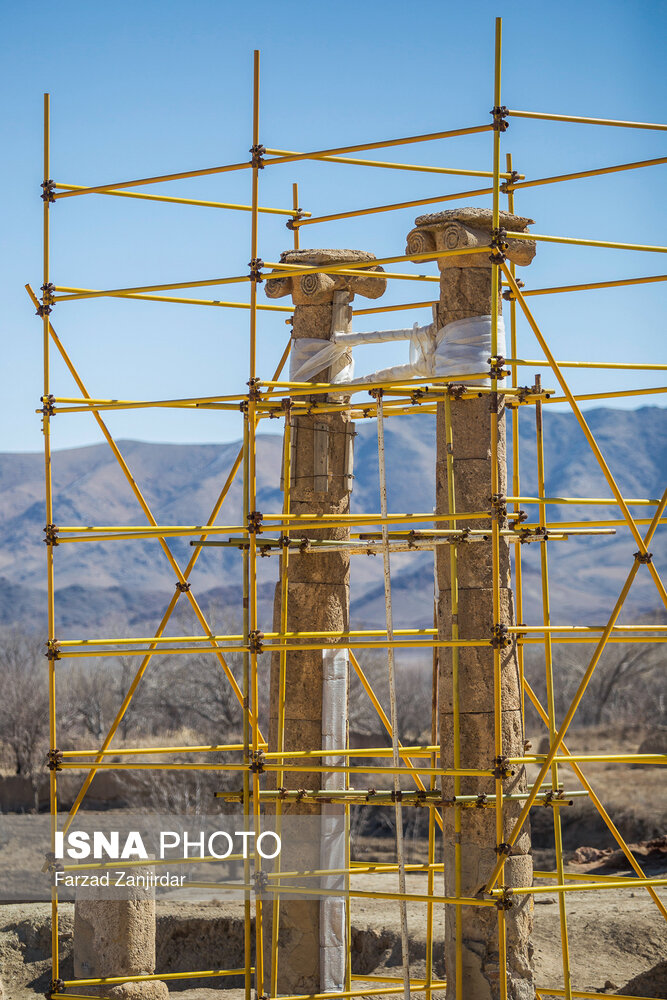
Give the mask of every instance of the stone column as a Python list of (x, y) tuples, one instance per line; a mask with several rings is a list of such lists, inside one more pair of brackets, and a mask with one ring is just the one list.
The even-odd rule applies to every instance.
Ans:
[[(500, 623), (493, 621), (492, 541), (458, 545), (458, 625), (460, 638), (492, 639), (494, 624), (515, 624), (508, 541), (500, 539)], [(488, 394), (478, 398), (451, 400), (456, 512), (491, 511), (491, 398)], [(446, 916), (446, 950), (447, 1000), (498, 1000), (499, 991), (498, 915), (495, 908), (462, 907), (462, 941), (463, 997), (456, 994), (456, 967), (455, 906), (448, 906)], [(494, 687), (493, 648), (489, 646), (459, 648), (460, 766), (483, 769), (494, 767)], [(436, 326), (491, 313), (492, 264), (487, 253), (437, 259), (441, 275)], [(487, 209), (466, 208), (419, 217), (408, 239), (408, 253), (490, 245), (493, 213)], [(473, 898), (484, 885), (498, 860), (494, 809), (461, 809), (461, 895)], [(508, 996), (513, 1000), (534, 1000), (531, 957), (532, 899), (521, 896), (506, 913)], [(515, 644), (501, 650), (503, 755), (521, 757), (523, 750), (520, 685)], [(442, 767), (454, 767), (452, 650), (440, 649), (439, 711)], [(452, 599), (449, 546), (437, 547), (438, 634), (442, 640), (452, 638)], [(507, 887), (532, 886), (532, 863), (529, 831), (525, 826), (504, 867)], [(436, 512), (449, 513), (444, 403), (437, 406)], [(455, 809), (443, 809), (446, 894), (455, 895)], [(505, 496), (507, 479), (504, 399), (498, 394), (498, 489)], [(505, 254), (516, 263), (529, 264), (535, 252), (535, 242), (511, 240)], [(461, 795), (495, 793), (494, 778), (462, 777)], [(524, 231), (530, 220), (501, 213), (500, 226), (509, 231)], [(502, 783), (506, 794), (526, 789), (524, 768)], [(506, 804), (503, 841), (508, 839), (521, 803)], [(443, 778), (443, 797), (454, 796), (454, 778)], [(461, 527), (480, 528), (489, 526), (489, 520), (459, 522)]]
[[(292, 422), (291, 477), (291, 512), (316, 518), (349, 513), (352, 484), (352, 446), (354, 426), (346, 412), (295, 417)], [(293, 337), (296, 342), (306, 339), (328, 342), (335, 331), (349, 330), (351, 317), (350, 303), (356, 293), (375, 299), (384, 293), (386, 282), (370, 264), (371, 273), (347, 277), (313, 273), (300, 277), (268, 278), (265, 288), (270, 299), (292, 294), (294, 304)], [(290, 552), (288, 576), (288, 631), (347, 631), (349, 624), (349, 553)], [(343, 968), (344, 933), (338, 946), (339, 930), (328, 935), (341, 954), (331, 956), (331, 949), (321, 963), (321, 913), (319, 900), (281, 900), (278, 964), (278, 992), (291, 994), (331, 989), (331, 967)], [(325, 748), (332, 734), (322, 711), (330, 693), (326, 688), (340, 672), (320, 650), (287, 653), (284, 750)], [(298, 250), (282, 253), (281, 262), (310, 266), (374, 260), (374, 255), (359, 250)], [(293, 855), (295, 868), (320, 868), (320, 843), (308, 837), (295, 848), (283, 845), (282, 866), (285, 871)], [(277, 750), (279, 654), (272, 655), (269, 749)], [(287, 772), (282, 785), (289, 789), (321, 789), (321, 773)], [(347, 526), (329, 529), (293, 531), (291, 536), (343, 540), (350, 538)], [(284, 802), (283, 816), (320, 816), (319, 804)], [(347, 356), (312, 376), (308, 381), (331, 381), (351, 359)], [(274, 630), (280, 630), (280, 586), (278, 582), (274, 610)], [(347, 694), (345, 690), (342, 725), (343, 739), (347, 714)], [(331, 397), (313, 396), (317, 402)]]
[[(83, 979), (154, 974), (156, 958), (156, 917), (154, 888), (136, 886), (119, 888), (104, 888), (78, 887), (76, 891), (74, 927), (74, 976)], [(87, 987), (77, 992), (108, 997), (112, 1000), (167, 1000), (169, 992), (164, 981), (150, 981), (121, 983), (111, 987), (99, 986)], [(154, 874), (155, 868), (128, 869), (134, 876)]]

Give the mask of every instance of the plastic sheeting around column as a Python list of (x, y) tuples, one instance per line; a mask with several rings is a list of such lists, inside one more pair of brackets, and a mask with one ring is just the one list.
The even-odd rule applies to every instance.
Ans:
[(305, 382), (342, 359), (347, 357), (348, 363), (331, 379), (332, 385), (351, 381), (354, 369), (354, 362), (347, 346), (334, 341), (324, 341), (320, 339), (308, 338), (301, 338), (291, 340), (290, 361), (290, 382)]
[[(481, 372), (487, 370), (492, 352), (492, 344), (491, 315), (484, 315), (460, 320), (448, 324), (439, 330), (436, 336), (436, 344), (434, 374), (442, 376)], [(505, 330), (503, 318), (499, 315), (497, 323), (497, 356), (505, 356)], [(475, 384), (490, 385), (490, 379), (479, 380)]]
[[(347, 727), (347, 700), (349, 661), (347, 649), (323, 649), (322, 734), (322, 750), (345, 747)], [(344, 990), (346, 951), (346, 939), (345, 900), (342, 895), (323, 898), (320, 903), (320, 970), (321, 988), (324, 993)], [(345, 817), (343, 804), (324, 804), (321, 808), (321, 837), (320, 860), (321, 868), (340, 869), (345, 868)], [(322, 790), (345, 790), (345, 776), (342, 772), (322, 775)], [(343, 875), (322, 877), (322, 888), (344, 891), (345, 879)], [(323, 758), (323, 762), (332, 766), (345, 764), (344, 758), (335, 755)]]
[[(491, 315), (485, 315), (452, 322), (437, 330), (433, 324), (393, 330), (358, 333), (338, 331), (330, 342), (312, 339), (293, 340), (290, 358), (290, 381), (306, 381), (344, 357), (348, 357), (348, 363), (331, 381), (335, 384), (352, 382), (354, 372), (354, 361), (350, 353), (351, 347), (405, 340), (409, 341), (409, 362), (380, 370), (356, 380), (357, 384), (372, 382), (409, 379), (417, 377), (470, 375), (487, 371), (492, 351)], [(503, 317), (498, 316), (497, 356), (505, 356), (505, 331)], [(486, 386), (490, 384), (490, 378), (474, 379), (476, 384)]]
[[(436, 331), (435, 324), (420, 327), (416, 323), (412, 330), (386, 331), (385, 341), (404, 339), (410, 340), (410, 360), (408, 364), (399, 365), (377, 371), (356, 381), (360, 383), (408, 379), (418, 377), (469, 375), (487, 371), (491, 354), (491, 315), (470, 318), (450, 323)], [(351, 334), (346, 336), (361, 344), (368, 342), (378, 343), (383, 341), (382, 331), (372, 333), (366, 341), (363, 334)], [(498, 355), (505, 355), (505, 333), (503, 319), (498, 316)], [(490, 378), (473, 380), (479, 385), (490, 385)]]

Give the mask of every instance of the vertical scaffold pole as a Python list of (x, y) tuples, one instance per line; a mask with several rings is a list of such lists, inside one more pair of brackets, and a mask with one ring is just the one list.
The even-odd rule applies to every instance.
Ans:
[[(553, 741), (556, 734), (555, 703), (551, 633), (546, 631), (544, 635), (544, 644), (549, 740)], [(566, 1000), (572, 1000), (569, 947), (565, 893), (558, 893), (564, 992)], [(543, 500), (546, 496), (545, 475), (543, 419), (542, 403), (539, 398), (535, 403), (538, 497)], [(547, 627), (551, 625), (547, 543), (545, 539), (540, 545), (540, 561), (543, 614), (543, 624)], [(563, 848), (560, 809), (553, 807), (554, 838), (558, 879), (558, 884), (564, 884)], [(559, 787), (558, 766), (554, 760), (551, 767), (552, 792), (556, 793)], [(547, 520), (547, 504), (542, 502), (539, 506), (539, 523), (542, 528), (546, 528)], [(535, 375), (535, 387), (540, 388), (540, 374)]]
[[(511, 411), (512, 453), (512, 492), (515, 497), (520, 497), (520, 458), (519, 433), (520, 407), (516, 404)], [(517, 541), (514, 546), (514, 582), (516, 609), (516, 622), (523, 623), (522, 545)], [(512, 359), (518, 358), (516, 311), (516, 299), (511, 295), (510, 300), (510, 350)], [(517, 656), (519, 668), (521, 697), (521, 713), (525, 729), (524, 653), (523, 644), (517, 644)], [(512, 215), (515, 211), (514, 191), (511, 186), (507, 188), (508, 210)], [(513, 170), (512, 153), (506, 153), (506, 172), (511, 175)], [(518, 365), (514, 362), (511, 367), (513, 385), (518, 385)], [(520, 504), (517, 500), (514, 504), (514, 513), (519, 514)], [(516, 269), (515, 264), (510, 262), (510, 271), (515, 277)]]
[[(51, 456), (50, 421), (50, 304), (50, 191), (48, 186), (50, 171), (50, 94), (45, 92), (43, 100), (43, 274), (41, 313), (43, 328), (43, 371), (42, 424), (44, 440), (46, 526), (54, 525)], [(54, 542), (50, 541), (47, 528), (47, 604), (48, 627), (49, 745), (53, 751), (57, 746), (56, 716), (55, 641), (55, 617)], [(54, 883), (51, 888), (51, 916), (52, 978), (57, 981), (59, 974), (58, 893)], [(57, 828), (57, 772), (54, 765), (49, 771), (51, 852), (55, 853), (55, 835)]]
[[(433, 927), (434, 905), (432, 901), (427, 904), (426, 939), (426, 1000), (431, 1000), (432, 996), (433, 970)], [(431, 710), (431, 745), (436, 747), (438, 739), (438, 673), (439, 669), (438, 656), (438, 648), (434, 646), (432, 656), (432, 687)], [(429, 808), (428, 819), (428, 856), (427, 894), (433, 896), (435, 889), (435, 808), (432, 803)], [(430, 757), (430, 762), (433, 769), (437, 769), (437, 753), (433, 752)], [(434, 791), (436, 787), (436, 777), (433, 773), (430, 777), (429, 790)], [(434, 629), (437, 629), (437, 604), (434, 599)], [(437, 587), (437, 579), (434, 566), (434, 587)]]
[[(298, 219), (299, 205), (298, 183), (293, 183), (292, 187), (294, 215), (293, 219), (294, 223)], [(298, 251), (300, 244), (299, 227), (295, 224), (293, 230), (294, 249)]]
[[(286, 516), (290, 514), (292, 466), (291, 461), (292, 445), (290, 400), (285, 399), (283, 455), (283, 511)], [(285, 750), (285, 716), (287, 652), (282, 649), (279, 654), (278, 711), (276, 748), (279, 753)], [(275, 894), (272, 907), (271, 934), (270, 997), (278, 996), (278, 962), (280, 899), (279, 895)], [(289, 543), (282, 546), (281, 557), (280, 580), (280, 631), (283, 635), (287, 632), (288, 614), (288, 591)], [(281, 835), (282, 802), (279, 798), (276, 802), (276, 832)], [(283, 784), (283, 772), (279, 769), (276, 773), (276, 787), (281, 788)], [(280, 872), (280, 854), (275, 861), (275, 871)], [(279, 757), (279, 764), (284, 763), (284, 759)]]
[[(501, 651), (497, 644), (493, 649), (495, 755), (498, 762), (503, 758)], [(491, 496), (499, 496), (498, 457), (498, 381), (494, 372), (491, 379), (492, 397), (491, 420)], [(496, 517), (492, 520), (492, 560), (493, 616), (494, 623), (500, 623), (500, 520)], [(493, 189), (492, 228), (494, 233), (498, 233), (500, 226), (499, 200), (500, 196), (500, 128), (496, 127), (493, 132)], [(507, 947), (505, 909), (498, 908), (499, 971), (500, 977), (500, 1000), (507, 1000)], [(497, 266), (493, 266), (491, 274), (491, 354), (495, 359), (498, 354), (498, 313), (499, 271)], [(500, 108), (501, 89), (502, 19), (498, 17), (495, 23), (494, 94), (494, 108)], [(497, 776), (495, 784), (496, 841), (499, 846), (503, 841), (503, 777)], [(501, 879), (499, 889), (505, 884)]]
[[(459, 649), (455, 645), (451, 650), (452, 684), (453, 765), (456, 770), (461, 768), (460, 697), (459, 680)], [(454, 469), (454, 448), (450, 397), (446, 397), (444, 404), (446, 447), (448, 510), (453, 516), (456, 512), (456, 499)], [(451, 638), (457, 641), (459, 637), (458, 564), (458, 546), (453, 544), (449, 546), (450, 554), (451, 608)], [(454, 838), (455, 896), (460, 897), (462, 884), (461, 863), (461, 839), (462, 827), (461, 806), (457, 805), (454, 810)], [(462, 927), (461, 906), (455, 906), (455, 932), (456, 946), (455, 969), (456, 997), (463, 997)], [(461, 793), (461, 779), (458, 774), (454, 779), (454, 794), (457, 798)], [(451, 524), (452, 529), (457, 528), (455, 519)]]
[[(249, 393), (247, 419), (248, 427), (248, 496), (247, 523), (250, 528), (252, 514), (256, 509), (256, 433), (257, 425), (254, 392), (256, 372), (257, 318), (257, 288), (259, 280), (258, 237), (258, 187), (261, 151), (259, 141), (260, 51), (255, 49), (253, 64), (252, 184), (251, 239), (251, 273), (254, 277), (250, 284), (250, 342)], [(257, 555), (256, 530), (250, 530), (248, 551), (249, 567), (249, 626), (250, 636), (258, 634), (257, 584)], [(257, 890), (255, 897), (255, 938), (256, 988), (258, 996), (264, 995), (263, 906), (261, 895)], [(250, 656), (252, 711), (253, 718), (252, 735), (252, 753), (255, 760), (259, 749), (258, 728), (259, 696), (258, 655), (256, 643), (252, 642)], [(259, 771), (254, 769), (252, 775), (252, 801), (256, 844), (261, 831)], [(261, 859), (256, 849), (255, 854), (255, 871), (261, 870)]]
[[(243, 772), (243, 804), (244, 824), (248, 826), (251, 808), (250, 795), (250, 701), (250, 656), (247, 650), (249, 642), (249, 558), (248, 547), (244, 546), (242, 553), (243, 581), (242, 616), (242, 628), (246, 650), (243, 654), (243, 730), (244, 760), (246, 767)], [(251, 902), (249, 889), (245, 888), (244, 897), (244, 928), (245, 1000), (251, 1000), (252, 987), (251, 968)], [(243, 424), (243, 510), (245, 518), (249, 509), (248, 497), (249, 493), (248, 474), (248, 421), (246, 413)], [(248, 855), (245, 851), (244, 866), (244, 886), (250, 886), (250, 863)]]
[[(399, 893), (404, 897), (406, 893), (406, 882), (400, 776), (398, 770), (401, 766), (399, 750), (398, 718), (396, 696), (394, 650), (391, 645), (387, 649), (390, 713), (392, 732), (392, 761), (394, 770), (393, 779), (395, 798), (395, 814)], [(377, 422), (380, 498), (380, 508), (383, 519), (382, 531), (384, 586), (387, 638), (389, 643), (393, 642), (393, 615), (391, 591), (390, 562), (388, 526), (386, 519), (388, 511), (382, 390), (377, 390)], [(399, 903), (400, 910), (404, 1000), (410, 1000), (409, 942), (406, 899), (402, 898)]]

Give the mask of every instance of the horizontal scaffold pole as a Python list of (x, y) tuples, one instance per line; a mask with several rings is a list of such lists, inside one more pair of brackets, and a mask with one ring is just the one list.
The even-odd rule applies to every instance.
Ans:
[[(174, 197), (162, 195), (151, 195), (135, 192), (108, 189), (99, 192), (100, 194), (143, 200), (169, 203), (249, 212), (253, 210), (251, 205)], [(294, 209), (285, 209), (259, 206), (256, 210), (260, 213), (293, 217)], [(57, 183), (53, 186), (58, 190), (72, 191), (79, 192), (88, 190), (85, 186)], [(309, 217), (311, 212), (302, 212), (303, 217)]]
[(582, 171), (524, 181), (516, 183), (508, 183), (508, 189), (514, 190), (592, 177), (667, 163), (667, 157), (661, 157), (642, 161), (638, 161)]
[[(416, 143), (489, 131), (494, 127), (490, 124), (402, 138), (361, 144), (273, 158), (264, 161), (264, 165), (284, 163), (330, 155)], [(254, 164), (251, 160), (221, 166), (161, 175), (127, 181), (78, 188), (77, 190), (66, 190), (54, 195), (54, 199), (59, 199), (132, 187), (234, 171), (253, 168)]]
[[(642, 277), (596, 282), (564, 286), (558, 286), (536, 289), (522, 289), (523, 298), (538, 295), (565, 293), (627, 286), (648, 283), (661, 282), (667, 280), (667, 275), (654, 275)], [(511, 301), (513, 297), (510, 291), (504, 296)], [(563, 362), (558, 363), (563, 367)]]
[(450, 201), (472, 198), (492, 194), (493, 188), (486, 188), (464, 191), (402, 202), (370, 207), (362, 209), (319, 216), (293, 222), (295, 227), (300, 228), (304, 225), (308, 225), (387, 212)]
[(522, 232), (509, 232), (505, 235), (513, 239), (529, 240), (590, 247), (663, 253), (667, 252), (667, 247), (651, 245), (633, 244), (568, 237), (555, 236)]
[(204, 287), (222, 284), (242, 283), (251, 281), (249, 275), (238, 276), (154, 285), (102, 290), (78, 289), (67, 286), (55, 286), (56, 292), (69, 292), (73, 294), (57, 295), (53, 296), (53, 303), (85, 298), (123, 296), (136, 293), (194, 287)]
[[(393, 162), (334, 156), (313, 155), (304, 154), (309, 158), (315, 159), (326, 162), (339, 163), (360, 166), (364, 166), (420, 172), (490, 178), (494, 176), (492, 171), (480, 171), (456, 168), (436, 167), (426, 165), (406, 164)], [(267, 148), (266, 153), (272, 156), (295, 156), (305, 155), (289, 150), (283, 150)], [(509, 173), (500, 173), (500, 177), (504, 179), (510, 179), (514, 176)], [(520, 175), (522, 180), (525, 175)], [(293, 211), (287, 214), (294, 214)]]
[(520, 110), (508, 109), (507, 114), (513, 117), (575, 123), (631, 128), (667, 131), (667, 124), (655, 123), (648, 123), (576, 116), (570, 116)]
[(265, 166), (308, 159), (318, 159), (326, 156), (343, 155), (348, 153), (423, 142), (485, 132), (492, 130), (493, 124), (484, 124), (484, 125), (424, 134), (394, 139), (338, 147), (303, 153), (292, 153), (269, 159), (265, 161)]

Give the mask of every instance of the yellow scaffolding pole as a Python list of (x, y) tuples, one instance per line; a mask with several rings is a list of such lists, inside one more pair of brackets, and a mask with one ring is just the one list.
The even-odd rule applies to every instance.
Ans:
[[(634, 522), (627, 505), (604, 459), (597, 443), (560, 370), (525, 301), (519, 288), (507, 267), (501, 263), (504, 272), (538, 341), (548, 360), (553, 372), (565, 395), (613, 493), (639, 547), (640, 554), (645, 557), (648, 553), (646, 545)], [(648, 567), (665, 606), (667, 606), (667, 593), (652, 563), (648, 562)]]
[(529, 119), (540, 119), (550, 121), (603, 125), (618, 127), (667, 131), (667, 124), (648, 123), (618, 120), (563, 115), (508, 109), (507, 114), (511, 116)]
[[(258, 215), (287, 215), (296, 250), (301, 226), (492, 194), (494, 228), (499, 226), (500, 179), (512, 213), (515, 190), (663, 164), (665, 157), (528, 180), (513, 171), (511, 156), (500, 172), (500, 117), (512, 117), (665, 131), (665, 125), (501, 109), (501, 18), (496, 21), (494, 73), (494, 124), (301, 153), (259, 146), (259, 51), (254, 54), (252, 159), (239, 163), (89, 187), (56, 183), (49, 178), (49, 97), (44, 97), (43, 295), (41, 301), (27, 288), (43, 322), (43, 426), (45, 450), (50, 747), (56, 748), (56, 659), (76, 657), (140, 656), (142, 660), (113, 724), (99, 749), (63, 751), (61, 767), (89, 771), (63, 828), (68, 830), (97, 769), (214, 770), (243, 773), (241, 793), (217, 793), (221, 798), (239, 797), (257, 832), (261, 829), (261, 804), (273, 795), (259, 790), (259, 774), (248, 765), (262, 752), (264, 769), (280, 778), (285, 772), (344, 772), (347, 791), (335, 794), (344, 802), (348, 826), (351, 805), (365, 794), (350, 787), (351, 774), (408, 776), (419, 791), (405, 794), (405, 804), (428, 808), (428, 864), (402, 867), (427, 873), (428, 893), (374, 893), (350, 889), (350, 872), (399, 872), (400, 865), (360, 865), (347, 854), (344, 871), (349, 898), (425, 902), (428, 935), (425, 978), (411, 977), (406, 967), (403, 986), (375, 987), (376, 982), (398, 983), (398, 977), (352, 976), (348, 961), (344, 992), (310, 994), (310, 1000), (423, 991), (428, 999), (446, 984), (433, 976), (433, 906), (455, 904), (457, 924), (456, 994), (462, 997), (461, 905), (493, 905), (504, 896), (502, 855), (488, 883), (490, 899), (461, 898), (459, 846), (455, 897), (434, 896), (436, 823), (442, 828), (441, 809), (452, 805), (460, 831), (462, 809), (480, 806), (457, 793), (452, 802), (437, 801), (437, 777), (451, 776), (459, 793), (462, 776), (489, 776), (493, 772), (462, 768), (457, 734), (453, 769), (437, 768), (437, 657), (439, 648), (452, 648), (455, 693), (458, 689), (458, 648), (487, 645), (489, 639), (459, 640), (456, 624), (451, 639), (441, 640), (434, 629), (353, 630), (345, 633), (292, 633), (287, 631), (288, 546), (282, 546), (281, 632), (264, 634), (260, 646), (250, 637), (259, 633), (257, 559), (278, 543), (248, 528), (257, 503), (256, 450), (259, 420), (285, 414), (286, 478), (289, 474), (290, 419), (297, 412), (347, 412), (358, 418), (382, 418), (450, 408), (449, 382), (464, 382), (464, 398), (488, 394), (491, 402), (492, 492), (497, 494), (498, 416), (500, 395), (511, 410), (514, 452), (512, 528), (502, 531), (495, 519), (480, 536), (490, 536), (494, 569), (493, 596), (495, 621), (501, 607), (498, 572), (501, 537), (514, 543), (518, 620), (522, 620), (521, 544), (542, 529), (545, 542), (627, 526), (640, 549), (607, 625), (570, 626), (550, 624), (547, 548), (540, 546), (543, 593), (543, 624), (513, 626), (522, 686), (550, 732), (549, 753), (510, 758), (511, 765), (540, 764), (539, 775), (525, 795), (504, 795), (501, 781), (485, 806), (495, 809), (497, 841), (504, 840), (504, 802), (519, 798), (524, 804), (509, 840), (513, 844), (533, 802), (553, 805), (557, 871), (536, 875), (556, 879), (558, 884), (513, 890), (519, 895), (558, 892), (564, 967), (563, 989), (539, 987), (538, 996), (592, 997), (598, 994), (571, 989), (564, 892), (644, 887), (666, 920), (667, 910), (656, 892), (667, 880), (647, 878), (579, 767), (579, 762), (667, 764), (664, 754), (571, 754), (563, 741), (606, 643), (664, 641), (665, 626), (617, 625), (617, 620), (640, 564), (645, 561), (664, 604), (667, 594), (647, 548), (667, 506), (667, 490), (662, 499), (624, 499), (578, 406), (578, 401), (665, 393), (667, 387), (572, 395), (561, 373), (564, 368), (665, 371), (667, 365), (602, 362), (556, 362), (526, 304), (527, 297), (667, 281), (660, 275), (519, 291), (512, 266), (503, 268), (511, 314), (511, 386), (501, 386), (494, 372), (490, 389), (473, 384), (490, 373), (463, 373), (452, 378), (412, 379), (350, 387), (351, 393), (370, 391), (379, 397), (373, 401), (318, 405), (317, 398), (332, 391), (329, 384), (278, 382), (289, 344), (271, 383), (257, 378), (257, 313), (292, 312), (292, 308), (257, 302), (263, 267), (295, 277), (315, 272), (348, 278), (388, 264), (489, 251), (481, 248), (387, 257), (370, 262), (313, 267), (261, 262), (258, 255)], [(239, 396), (147, 401), (101, 400), (90, 397), (48, 319), (54, 302), (110, 297), (248, 310), (250, 317), (250, 392)], [(108, 290), (51, 285), (49, 274), (49, 204), (55, 200), (93, 193), (150, 201), (243, 211), (251, 215), (250, 275)], [(244, 411), (244, 442), (207, 524), (196, 526), (159, 526), (99, 413), (103, 410), (154, 407), (237, 409)], [(55, 615), (54, 546), (66, 542), (148, 539), (157, 538), (177, 579), (176, 591), (153, 638), (56, 640)], [(216, 655), (243, 709), (243, 743), (191, 746), (110, 748), (119, 725), (153, 655), (189, 655), (195, 650)], [(284, 752), (285, 664), (289, 649), (328, 649), (334, 639), (349, 644), (351, 661), (394, 746), (340, 751), (346, 765), (327, 766), (325, 751)], [(488, 188), (314, 217), (299, 208), (298, 185), (292, 184), (292, 209), (261, 207), (258, 198), (259, 168), (304, 160), (413, 172), (477, 176), (493, 180)], [(92, 412), (148, 521), (148, 526), (58, 527), (54, 524), (50, 427), (51, 416), (68, 412)], [(448, 455), (449, 516), (403, 514), (336, 517), (326, 522), (289, 515), (289, 481), (282, 514), (264, 516), (261, 529), (294, 535), (327, 526), (358, 526), (346, 551), (375, 551), (382, 542), (387, 557), (410, 544), (417, 550), (449, 542), (453, 588), (463, 521), (489, 512), (456, 516), (453, 468)], [(386, 648), (391, 663), (394, 648), (430, 649), (434, 665), (430, 746), (403, 747), (352, 650)], [(545, 496), (542, 405), (568, 401), (610, 486), (614, 498), (551, 498)], [(564, 871), (559, 808), (576, 796), (589, 796), (638, 878), (573, 877)], [(242, 549), (245, 605), (243, 631), (239, 636), (214, 636), (187, 583), (203, 546), (225, 545)], [(493, 131), (493, 171), (478, 171), (363, 159), (345, 154)], [(256, 967), (251, 966), (251, 903), (255, 890), (246, 858), (243, 884), (228, 884), (244, 894), (245, 969), (65, 981), (64, 987), (244, 974), (246, 1000), (250, 1000), (253, 974), (259, 996), (264, 995), (263, 898), (255, 892)], [(251, 205), (138, 193), (127, 188), (250, 169)], [(595, 643), (594, 653), (560, 728), (556, 732), (552, 646), (557, 643)], [(259, 727), (259, 650), (281, 657), (278, 750), (269, 753)], [(538, 497), (520, 497), (518, 406), (535, 404), (538, 442)], [(623, 519), (548, 523), (547, 504), (618, 505)], [(547, 669), (547, 710), (542, 707), (523, 675), (523, 646), (543, 645)], [(250, 281), (250, 302), (232, 302), (151, 293)], [(81, 400), (51, 395), (49, 349), (52, 340), (79, 387)], [(556, 397), (552, 390), (527, 394), (518, 384), (518, 368), (527, 365), (551, 367), (565, 395)], [(213, 524), (242, 464), (245, 525), (223, 526)], [(181, 593), (185, 593), (205, 634), (167, 637), (164, 632)], [(509, 232), (511, 238), (644, 252), (666, 252), (666, 247)], [(516, 357), (516, 308), (518, 302), (546, 357), (535, 362)], [(274, 888), (270, 995), (277, 994), (279, 894), (296, 889), (307, 896), (317, 890), (278, 884)], [(157, 755), (240, 752), (243, 762), (205, 764), (157, 761)], [(193, 555), (183, 572), (168, 548), (167, 538), (198, 534)], [(495, 751), (502, 754), (500, 656), (494, 649), (494, 703)], [(507, 946), (504, 910), (498, 909), (500, 1000), (507, 1000)], [(558, 767), (571, 766), (584, 788), (566, 797), (558, 788)], [(54, 886), (51, 899), (53, 975), (58, 980), (58, 900)], [(431, 301), (355, 309), (357, 315), (425, 308)], [(491, 310), (494, 356), (501, 272), (494, 266)], [(58, 822), (56, 768), (50, 771), (51, 842)], [(242, 689), (223, 657), (226, 651), (243, 653)], [(521, 502), (538, 505), (538, 524), (517, 523)], [(387, 279), (438, 282), (438, 276), (384, 272)], [(391, 766), (352, 764), (352, 760), (392, 756)], [(630, 506), (656, 507), (653, 519), (632, 517)], [(452, 526), (428, 531), (407, 529), (420, 522)], [(208, 541), (209, 535), (231, 533), (228, 541)], [(194, 883), (201, 886), (225, 889), (226, 883)], [(347, 906), (347, 949), (352, 936)], [(548, 773), (552, 790), (541, 791)], [(387, 798), (381, 791), (374, 796), (379, 805)], [(277, 871), (276, 880), (297, 874)], [(644, 538), (637, 527), (650, 525)], [(352, 980), (366, 986), (353, 991)], [(126, 763), (110, 762), (113, 753)], [(291, 396), (286, 407), (280, 393)]]
[[(475, 177), (493, 178), (492, 172), (412, 164), (406, 164), (393, 162), (334, 156), (313, 156), (309, 157), (324, 162), (339, 163), (360, 166), (378, 167), (408, 171)], [(273, 156), (283, 156), (302, 155), (289, 150), (282, 150), (267, 148), (266, 153)], [(503, 179), (511, 179), (511, 174), (504, 173), (500, 175)]]
[(622, 164), (601, 168), (524, 181), (516, 183), (511, 181), (509, 184), (514, 190), (579, 179), (597, 176), (667, 163), (667, 156), (653, 159)]
[[(49, 320), (51, 292), (50, 275), (50, 164), (50, 95), (45, 92), (43, 107), (43, 267), (42, 303), (37, 309), (42, 318), (43, 336), (43, 393), (42, 426), (44, 441), (45, 494), (46, 525), (54, 525), (51, 458), (50, 403), (50, 355)], [(55, 590), (53, 546), (47, 544), (47, 612), (48, 646), (49, 651), (55, 639)], [(56, 709), (56, 684), (55, 659), (48, 659), (49, 723), (49, 746), (53, 751), (57, 746)], [(59, 978), (59, 919), (57, 886), (51, 885), (51, 926), (53, 979)], [(49, 796), (51, 852), (55, 852), (55, 836), (58, 824), (57, 771), (53, 766), (49, 771)]]
[[(540, 545), (540, 568), (544, 631), (544, 647), (549, 737), (550, 742), (554, 740), (556, 733), (556, 723), (549, 584), (547, 545)], [(571, 1000), (571, 982), (570, 957), (565, 896), (559, 893), (558, 899), (560, 923), (562, 968), (566, 1000)], [(535, 409), (538, 494), (542, 500), (545, 496), (545, 475), (543, 423), (541, 402), (537, 401)], [(554, 838), (558, 883), (564, 883), (563, 843), (560, 811), (556, 808), (553, 812)], [(554, 759), (551, 768), (551, 791), (557, 794), (559, 787), (558, 765)], [(539, 508), (541, 526), (546, 527), (546, 504), (542, 503)]]
[[(549, 751), (534, 782), (533, 789), (521, 812), (509, 837), (509, 844), (513, 845), (527, 818), (538, 791), (554, 760), (604, 649), (611, 631), (619, 616), (640, 565), (636, 557), (611, 614), (607, 625), (579, 685), (561, 725), (550, 745)], [(643, 541), (645, 551), (657, 527), (658, 521), (667, 504), (667, 488), (656, 513)], [(494, 887), (502, 870), (506, 856), (502, 856), (497, 863), (487, 885), (489, 890)]]
[[(150, 195), (134, 192), (106, 189), (98, 193), (121, 197), (183, 205), (207, 207), (239, 211), (252, 212), (252, 205), (211, 201), (196, 199), (182, 198), (160, 195)], [(271, 214), (285, 216), (293, 216), (293, 210), (261, 206), (256, 209), (260, 214)], [(79, 192), (85, 192), (87, 188), (81, 185), (70, 185), (57, 182), (54, 186), (56, 190), (61, 190)], [(304, 212), (303, 216), (308, 216), (312, 213)]]

